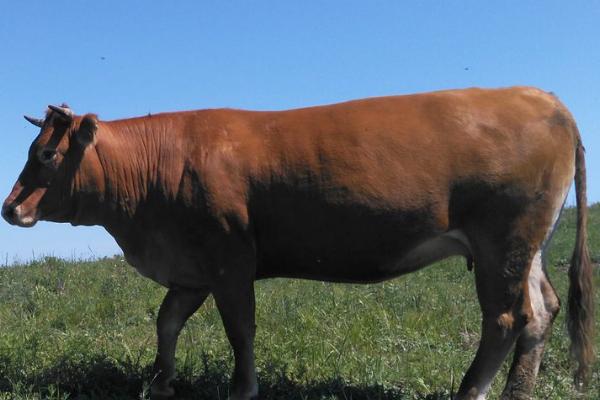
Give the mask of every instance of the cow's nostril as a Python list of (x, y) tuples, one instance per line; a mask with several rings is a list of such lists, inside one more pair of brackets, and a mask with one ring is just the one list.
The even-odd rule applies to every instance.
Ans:
[(15, 213), (16, 206), (13, 204), (9, 204), (7, 205), (3, 205), (1, 215), (2, 213), (3, 218), (10, 222), (11, 222), (14, 217)]

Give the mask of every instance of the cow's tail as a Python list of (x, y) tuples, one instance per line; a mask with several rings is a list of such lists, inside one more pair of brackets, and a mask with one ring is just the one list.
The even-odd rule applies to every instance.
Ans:
[(575, 169), (575, 182), (577, 213), (577, 227), (575, 245), (569, 271), (569, 286), (567, 325), (571, 341), (571, 354), (578, 364), (574, 377), (577, 388), (583, 388), (587, 382), (591, 365), (594, 358), (594, 348), (593, 341), (594, 317), (593, 271), (587, 244), (587, 218), (588, 212), (586, 190), (585, 150), (578, 133), (577, 138)]

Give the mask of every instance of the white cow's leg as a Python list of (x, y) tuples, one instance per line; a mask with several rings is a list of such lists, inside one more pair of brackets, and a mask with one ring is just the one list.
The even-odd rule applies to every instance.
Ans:
[(178, 336), (187, 319), (200, 307), (207, 297), (210, 292), (207, 290), (192, 290), (177, 288), (169, 290), (162, 303), (159, 312), (157, 323), (158, 349), (154, 366), (154, 373), (156, 377), (151, 388), (151, 400), (166, 399), (174, 395), (174, 391), (170, 384), (175, 375), (175, 353)]
[(224, 325), (226, 333), (234, 352), (235, 363), (230, 400), (247, 400), (255, 398), (258, 394), (258, 383), (255, 369), (253, 344), (255, 333), (255, 302), (253, 280), (237, 277), (220, 282), (219, 286), (213, 292), (214, 297)]

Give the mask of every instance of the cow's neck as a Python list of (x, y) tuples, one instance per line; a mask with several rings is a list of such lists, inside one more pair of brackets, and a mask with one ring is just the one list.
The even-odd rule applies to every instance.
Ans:
[(122, 224), (139, 217), (139, 213), (145, 204), (158, 198), (169, 198), (177, 195), (177, 186), (172, 177), (175, 170), (172, 164), (173, 160), (171, 147), (176, 143), (168, 126), (145, 119), (135, 119), (124, 122), (109, 123), (104, 131), (99, 133), (98, 142), (96, 146), (99, 161), (102, 167), (105, 180), (104, 192), (98, 197), (98, 206), (103, 214), (101, 224), (111, 231), (114, 226), (128, 226)]

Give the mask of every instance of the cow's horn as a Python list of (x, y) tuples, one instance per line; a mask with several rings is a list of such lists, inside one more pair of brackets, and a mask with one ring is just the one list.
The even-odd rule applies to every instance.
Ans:
[(27, 121), (36, 126), (41, 127), (42, 127), (44, 120), (27, 116), (28, 115), (24, 115), (24, 117)]
[(67, 107), (62, 107), (51, 105), (49, 105), (48, 108), (55, 112), (59, 113), (61, 115), (67, 119), (71, 119), (73, 116), (73, 112)]

